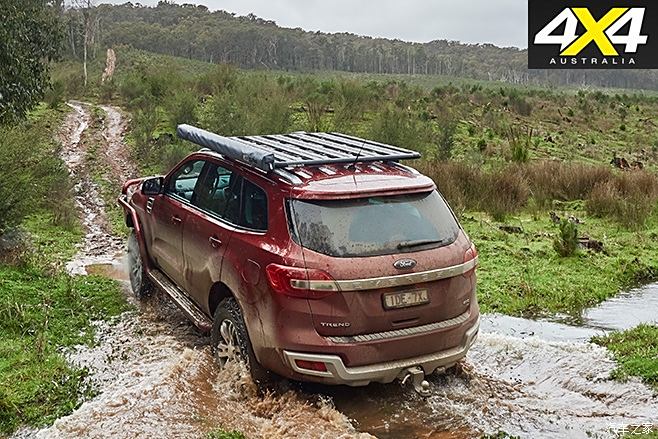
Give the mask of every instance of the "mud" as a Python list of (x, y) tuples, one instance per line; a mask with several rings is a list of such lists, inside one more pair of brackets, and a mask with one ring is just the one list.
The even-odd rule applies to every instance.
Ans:
[[(525, 438), (616, 438), (616, 429), (624, 425), (658, 424), (658, 396), (636, 379), (622, 384), (609, 378), (616, 366), (608, 351), (587, 341), (593, 336), (655, 320), (658, 313), (658, 284), (626, 293), (584, 313), (581, 319), (530, 320), (498, 315), (483, 315), (480, 336), (464, 362), (448, 374), (430, 377), (432, 395), (426, 399), (397, 384), (369, 386), (365, 388), (330, 387), (296, 384), (275, 394), (259, 395), (245, 372), (237, 368), (219, 371), (213, 361), (207, 341), (169, 301), (157, 294), (145, 303), (135, 303), (137, 310), (123, 315), (114, 322), (98, 324), (96, 345), (80, 346), (66, 354), (73, 364), (90, 370), (90, 382), (99, 393), (71, 414), (56, 421), (50, 428), (37, 432), (22, 432), (20, 437), (59, 438), (79, 437), (100, 438), (114, 437), (127, 438), (156, 437), (197, 438), (218, 427), (243, 431), (247, 437), (357, 437), (369, 433), (382, 438), (473, 438), (503, 432)], [(93, 200), (77, 199), (89, 233), (75, 263), (86, 272), (104, 274), (126, 283), (120, 244), (105, 229), (103, 205)], [(62, 154), (75, 178), (88, 183), (83, 164), (84, 134), (90, 120), (85, 104), (70, 103), (74, 111), (64, 126), (71, 134)], [(104, 107), (107, 116), (104, 128), (108, 165), (119, 178), (135, 175), (121, 140), (126, 121), (118, 110)]]
[[(74, 184), (76, 206), (81, 215), (83, 227), (85, 231), (85, 237), (75, 258), (66, 264), (67, 272), (74, 275), (80, 275), (87, 274), (86, 266), (97, 264), (109, 264), (124, 253), (124, 239), (112, 235), (105, 213), (105, 204), (100, 194), (100, 188), (93, 181), (86, 168), (86, 154), (87, 150), (85, 139), (90, 122), (89, 105), (72, 101), (67, 104), (74, 110), (65, 119), (60, 137), (62, 145), (61, 156), (67, 167)], [(108, 142), (104, 151), (111, 151), (112, 144), (123, 142), (116, 130), (106, 129)], [(109, 127), (113, 127), (111, 120)]]

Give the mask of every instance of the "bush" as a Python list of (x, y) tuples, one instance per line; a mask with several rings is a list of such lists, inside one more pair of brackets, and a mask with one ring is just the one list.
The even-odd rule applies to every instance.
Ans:
[(362, 118), (372, 99), (370, 91), (359, 82), (352, 80), (341, 80), (335, 90), (333, 102), (334, 110), (334, 129), (341, 131), (350, 131), (357, 122)]
[(423, 150), (427, 143), (428, 133), (425, 126), (422, 126), (418, 119), (409, 112), (389, 103), (381, 112), (376, 115), (371, 127), (369, 137), (377, 141), (415, 150)]
[(166, 101), (166, 106), (169, 116), (169, 120), (172, 128), (175, 129), (180, 124), (189, 124), (194, 125), (197, 121), (197, 98), (193, 93), (186, 91), (180, 91)]
[(512, 88), (509, 92), (509, 107), (518, 114), (524, 116), (530, 116), (532, 112), (532, 105), (527, 101), (525, 97), (521, 96), (519, 92)]
[(642, 227), (655, 208), (658, 200), (658, 177), (646, 171), (637, 171), (635, 172), (621, 174), (610, 180), (599, 183), (595, 186), (586, 204), (586, 208), (591, 215), (602, 217), (609, 216), (628, 228), (636, 229)]
[(417, 167), (420, 171), (433, 178), (438, 188), (457, 212), (461, 212), (465, 210), (480, 210), (488, 213), (497, 220), (503, 220), (507, 215), (516, 212), (527, 204), (530, 193), (527, 182), (519, 170), (508, 166), (499, 170), (483, 171), (477, 167), (459, 162), (427, 162)]
[(567, 219), (561, 219), (559, 226), (559, 234), (554, 238), (553, 247), (560, 257), (565, 257), (571, 256), (576, 253), (578, 246), (578, 233), (576, 225)]
[(55, 81), (50, 88), (44, 95), (44, 100), (49, 108), (55, 109), (59, 108), (64, 101), (65, 89), (65, 84), (61, 81)]
[(454, 137), (457, 125), (455, 121), (448, 119), (441, 119), (438, 124), (435, 142), (437, 146), (437, 158), (440, 160), (448, 160), (452, 157), (452, 153), (454, 145)]
[(545, 160), (527, 164), (523, 169), (524, 174), (529, 183), (533, 197), (540, 206), (549, 206), (553, 200), (568, 201), (585, 199), (589, 197), (595, 185), (613, 178), (613, 172), (609, 167), (605, 166), (576, 163), (567, 163)]
[(153, 136), (158, 123), (158, 118), (156, 108), (153, 106), (145, 106), (145, 107), (134, 112), (132, 120), (132, 133), (136, 146), (136, 152), (139, 158), (142, 160), (148, 159), (151, 153)]
[(50, 208), (55, 214), (56, 221), (64, 225), (75, 221), (66, 210), (75, 211), (72, 206), (68, 173), (62, 162), (55, 153), (51, 139), (40, 131), (38, 127), (19, 126), (12, 129), (0, 129), (0, 174), (2, 178), (0, 185), (0, 235), (17, 225), (29, 214), (41, 208)]
[(509, 167), (484, 174), (478, 192), (480, 193), (479, 206), (482, 210), (488, 212), (495, 219), (501, 221), (505, 219), (507, 215), (516, 212), (526, 205), (530, 194), (528, 184), (520, 171)]

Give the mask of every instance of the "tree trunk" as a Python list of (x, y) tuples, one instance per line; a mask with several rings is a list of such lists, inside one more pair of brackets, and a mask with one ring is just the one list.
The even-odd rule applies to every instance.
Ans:
[[(88, 52), (87, 48), (88, 34), (87, 29), (85, 29), (84, 42), (83, 47), (83, 66), (84, 82), (84, 86), (87, 87), (88, 80), (87, 63), (87, 52)], [(85, 28), (88, 26), (85, 23)]]

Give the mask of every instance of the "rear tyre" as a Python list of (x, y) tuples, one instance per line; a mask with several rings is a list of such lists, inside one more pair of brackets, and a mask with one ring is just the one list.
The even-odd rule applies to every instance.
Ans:
[(141, 255), (139, 244), (134, 229), (128, 239), (128, 266), (131, 289), (134, 295), (141, 300), (147, 297), (151, 291), (151, 285), (148, 279), (144, 266)]
[(271, 379), (271, 373), (262, 367), (258, 362), (253, 351), (239, 305), (233, 296), (221, 301), (215, 312), (211, 334), (211, 340), (214, 356), (219, 366), (223, 368), (231, 362), (242, 362), (247, 368), (254, 381), (260, 386), (265, 386), (269, 384)]

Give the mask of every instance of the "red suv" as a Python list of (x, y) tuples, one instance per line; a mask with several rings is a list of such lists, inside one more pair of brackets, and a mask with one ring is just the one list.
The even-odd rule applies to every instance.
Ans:
[(479, 329), (479, 309), (475, 295), (477, 252), (431, 179), (398, 161), (420, 157), (416, 152), (336, 133), (295, 133), (287, 135), (223, 137), (183, 124), (178, 129), (179, 136), (206, 148), (188, 156), (165, 176), (127, 181), (119, 200), (126, 213), (127, 225), (133, 229), (128, 243), (131, 287), (140, 298), (154, 285), (165, 291), (202, 331), (210, 333), (215, 354), (222, 367), (227, 361), (244, 360), (256, 380), (265, 380), (271, 372), (296, 380), (357, 386), (375, 382), (386, 383), (411, 377), (417, 390), (425, 375), (451, 366), (465, 356)]

